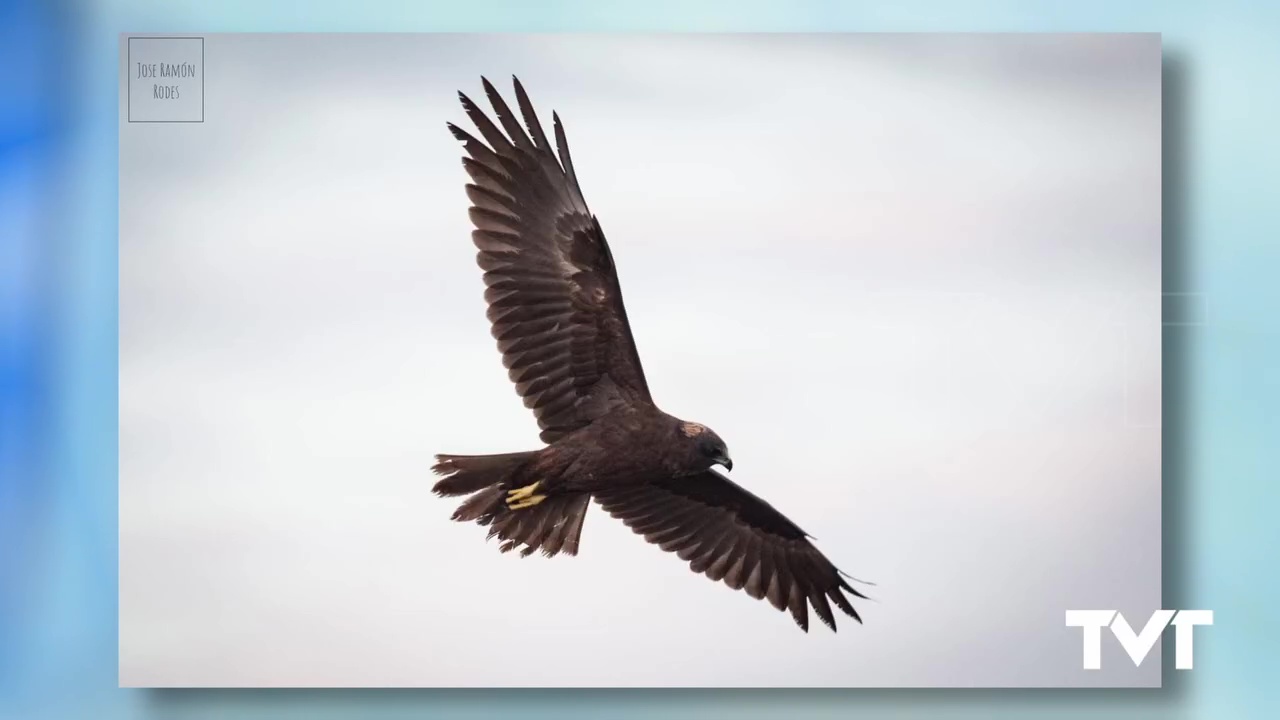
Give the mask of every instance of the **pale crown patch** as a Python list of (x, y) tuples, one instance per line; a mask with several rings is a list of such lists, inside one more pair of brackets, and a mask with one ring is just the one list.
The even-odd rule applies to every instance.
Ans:
[(707, 428), (701, 424), (690, 422), (681, 423), (680, 430), (685, 437), (694, 438), (706, 432)]

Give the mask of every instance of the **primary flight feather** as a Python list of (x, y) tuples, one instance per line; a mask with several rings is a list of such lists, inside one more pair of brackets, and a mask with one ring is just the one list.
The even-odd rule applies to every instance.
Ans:
[(486, 79), (482, 82), (497, 124), (463, 93), (460, 101), (480, 138), (450, 123), (449, 129), (463, 144), (473, 241), (486, 287), (487, 316), (512, 383), (536, 418), (546, 447), (533, 451), (479, 456), (437, 455), (437, 495), (467, 497), (452, 518), (486, 525), (505, 551), (577, 554), (585, 513), (593, 497), (604, 510), (665, 551), (677, 554), (691, 569), (787, 611), (806, 632), (810, 607), (832, 631), (837, 627), (832, 605), (861, 622), (846, 593), (862, 598), (800, 528), (766, 502), (726, 478), (712, 466), (733, 467), (724, 441), (708, 427), (669, 416), (654, 405), (633, 341), (611, 252), (599, 223), (583, 199), (560, 118), (553, 114), (554, 148), (546, 136), (523, 87), (513, 77), (519, 116)]

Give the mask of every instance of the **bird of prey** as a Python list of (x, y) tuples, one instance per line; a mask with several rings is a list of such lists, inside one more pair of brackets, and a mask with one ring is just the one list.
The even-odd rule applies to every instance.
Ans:
[(462, 92), (458, 97), (482, 140), (451, 123), (447, 127), (463, 145), (472, 234), (484, 280), (488, 319), (510, 379), (541, 427), (542, 449), (491, 455), (436, 455), (436, 495), (466, 497), (452, 519), (487, 526), (504, 552), (521, 547), (521, 554), (576, 555), (585, 515), (593, 498), (608, 513), (666, 552), (676, 553), (692, 570), (788, 612), (807, 633), (809, 606), (829, 628), (837, 629), (831, 605), (862, 622), (846, 594), (865, 599), (809, 540), (810, 536), (772, 506), (713, 469), (734, 467), (725, 443), (711, 428), (665, 414), (652, 400), (630, 329), (613, 258), (600, 224), (584, 201), (559, 116), (553, 114), (555, 148), (551, 145), (520, 82), (513, 77), (518, 117), (486, 78), (482, 81), (498, 125)]

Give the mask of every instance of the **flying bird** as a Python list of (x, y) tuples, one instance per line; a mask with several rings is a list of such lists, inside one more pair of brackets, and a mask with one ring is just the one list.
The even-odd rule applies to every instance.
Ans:
[(520, 115), (515, 114), (487, 79), (481, 79), (498, 126), (463, 92), (458, 97), (482, 140), (449, 122), (449, 130), (463, 144), (473, 241), (486, 288), (487, 316), (510, 379), (541, 427), (542, 449), (493, 455), (436, 455), (436, 495), (469, 496), (455, 511), (452, 519), (487, 526), (503, 552), (577, 555), (585, 514), (592, 500), (650, 542), (686, 561), (692, 570), (788, 612), (807, 633), (809, 606), (833, 632), (837, 625), (831, 605), (862, 622), (846, 594), (866, 598), (846, 582), (845, 576), (810, 541), (810, 536), (772, 506), (714, 469), (734, 467), (725, 443), (711, 428), (666, 414), (653, 402), (632, 336), (611, 251), (600, 224), (584, 201), (560, 118), (553, 113), (554, 149), (518, 79), (512, 78)]

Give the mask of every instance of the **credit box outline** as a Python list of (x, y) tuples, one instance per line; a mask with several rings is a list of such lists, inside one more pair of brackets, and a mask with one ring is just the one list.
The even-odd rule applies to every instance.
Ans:
[[(127, 41), (127, 64), (126, 68), (127, 80), (127, 123), (188, 123), (199, 124), (204, 122), (205, 112), (204, 104), (205, 98), (205, 67), (204, 36), (128, 36)], [(128, 69), (132, 67), (131, 53), (133, 40), (200, 40), (200, 65), (201, 89), (200, 120), (132, 120), (132, 76)]]

